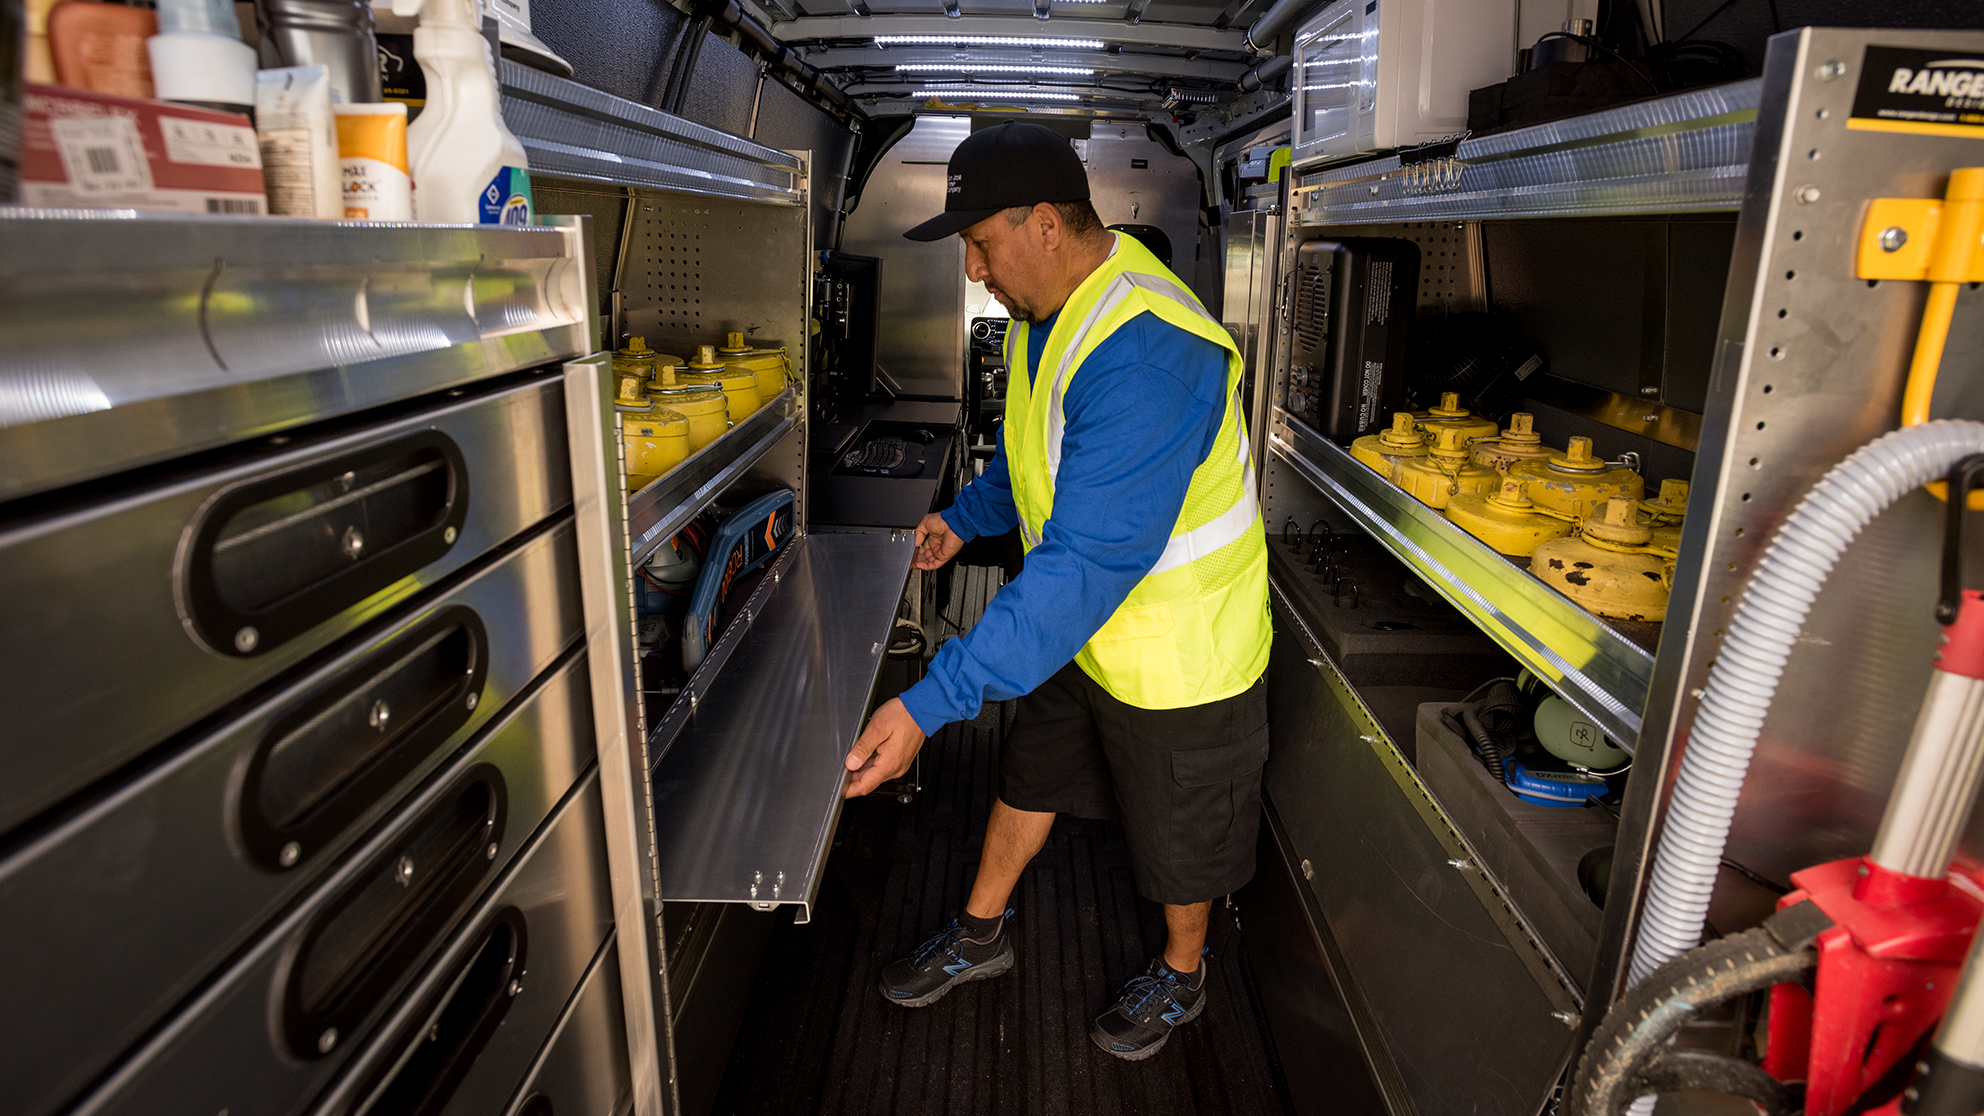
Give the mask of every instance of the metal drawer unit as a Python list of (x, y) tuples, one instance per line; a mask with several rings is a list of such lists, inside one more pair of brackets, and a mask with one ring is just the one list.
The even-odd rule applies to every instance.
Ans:
[(0, 973), (0, 999), (39, 1020), (0, 1049), (0, 1074), (25, 1111), (43, 1111), (77, 1090), (335, 861), (336, 857), (466, 741), (493, 723), (515, 719), (563, 738), (589, 736), (589, 698), (568, 662), (537, 687), (538, 678), (581, 637), (572, 527), (563, 521), (418, 604), (382, 631), (353, 641), (246, 713), (44, 835), (0, 866), (0, 910), (42, 912), (36, 922), (0, 921), (0, 949), (12, 960)]
[(590, 775), (591, 741), (583, 723), (584, 659), (576, 659), (519, 715), (456, 763), (359, 849), (179, 1014), (151, 1037), (75, 1111), (82, 1113), (297, 1113), (348, 1066), (359, 1076), (375, 1065), (379, 1052), (366, 1046), (375, 1035), (399, 1035), (409, 1016), (449, 984), (507, 907), (515, 910), (527, 966), (555, 985), (562, 952), (576, 947), (581, 959), (570, 969), (567, 992), (604, 934), (608, 918), (596, 780)]
[(502, 1111), (612, 935), (597, 777), (589, 775), (507, 880), (497, 886), (377, 1032), (380, 1037), (354, 1058), (340, 1079), (311, 1111), (317, 1116), (343, 1116), (365, 1110), (484, 1116)]
[(620, 973), (614, 939), (610, 935), (591, 971), (508, 1107), (501, 1110), (504, 1116), (617, 1116), (631, 1104), (629, 1073), (625, 1057), (625, 1022), (619, 985)]
[(0, 605), (0, 629), (8, 632), (0, 695), (12, 722), (0, 742), (0, 832), (10, 829), (271, 679), (570, 503), (569, 480), (544, 463), (564, 458), (563, 402), (556, 380), (536, 377), (479, 388), (363, 426), (277, 437), (189, 465), (156, 468), (100, 494), (92, 486), (22, 502), (0, 538), (0, 583), (35, 591), (10, 593)]

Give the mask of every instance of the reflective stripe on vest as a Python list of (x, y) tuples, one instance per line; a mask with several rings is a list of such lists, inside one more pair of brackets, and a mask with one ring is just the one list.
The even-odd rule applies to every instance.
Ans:
[[(1192, 292), (1159, 276), (1125, 271), (1114, 278), (1079, 326), (1064, 349), (1051, 386), (1046, 453), (1049, 477), (1057, 481), (1065, 429), (1063, 406), (1065, 386), (1075, 359), (1095, 325), (1116, 309), (1135, 287), (1163, 295), (1219, 326)], [(1243, 493), (1238, 501), (1214, 519), (1184, 534), (1172, 536), (1150, 573), (1159, 573), (1182, 566), (1236, 542), (1255, 526), (1259, 506), (1241, 397), (1236, 386), (1232, 402), (1240, 419), (1237, 460), (1242, 469)], [(1042, 538), (1021, 518), (1021, 528), (1029, 546), (1038, 546)]]

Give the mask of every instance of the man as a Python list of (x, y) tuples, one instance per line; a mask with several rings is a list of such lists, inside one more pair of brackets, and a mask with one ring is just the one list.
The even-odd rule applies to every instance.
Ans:
[(1168, 934), (1164, 951), (1093, 1024), (1090, 1037), (1106, 1052), (1135, 1061), (1158, 1052), (1175, 1026), (1196, 1017), (1205, 1004), (1204, 944), (1211, 902), (1252, 877), (1267, 734), (1263, 675), (1269, 651), (1265, 547), (1238, 391), (1242, 362), (1232, 340), (1182, 283), (1136, 241), (1101, 228), (1080, 159), (1066, 140), (1036, 124), (1009, 121), (970, 136), (950, 159), (946, 211), (905, 234), (912, 239), (964, 238), (968, 279), (984, 282), (1015, 319), (1007, 338), (1009, 394), (998, 453), (951, 507), (918, 526), (916, 568), (937, 570), (974, 536), (1019, 528), (1028, 553), (1022, 573), (996, 596), (973, 631), (941, 648), (924, 680), (878, 710), (848, 756), (848, 796), (862, 795), (905, 771), (926, 737), (947, 722), (975, 718), (983, 700), (1020, 699), (970, 898), (955, 922), (881, 974), (882, 994), (903, 1006), (924, 1007), (961, 982), (996, 977), (1014, 965), (1007, 901), (1024, 867), (1045, 842), (1056, 814), (1122, 819), (1138, 892), (1163, 905)]

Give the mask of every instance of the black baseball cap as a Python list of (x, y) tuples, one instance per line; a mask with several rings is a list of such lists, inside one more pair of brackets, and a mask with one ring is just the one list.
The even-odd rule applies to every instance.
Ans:
[(904, 236), (915, 241), (934, 241), (949, 237), (1003, 210), (1017, 206), (1086, 200), (1091, 196), (1085, 168), (1069, 141), (1049, 128), (1033, 123), (1009, 121), (973, 133), (956, 148), (948, 163), (945, 212), (907, 231)]

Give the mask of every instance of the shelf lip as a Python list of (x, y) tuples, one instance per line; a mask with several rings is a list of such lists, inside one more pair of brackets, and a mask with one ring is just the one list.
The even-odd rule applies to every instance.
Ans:
[(1737, 210), (1742, 198), (1761, 95), (1761, 78), (1674, 94), (1460, 143), (1452, 157), (1407, 166), (1395, 155), (1301, 172), (1289, 206), (1293, 223), (1306, 226), (1415, 221)]
[(1629, 752), (1634, 750), (1653, 671), (1654, 656), (1448, 521), (1445, 517), (1383, 480), (1343, 449), (1277, 410), (1270, 440), (1271, 451), (1422, 577), (1522, 664), (1534, 671)]
[(726, 488), (759, 461), (795, 427), (798, 417), (796, 389), (789, 386), (782, 394), (647, 487), (627, 497), (628, 538), (632, 565), (639, 565)]
[(807, 186), (805, 162), (796, 156), (504, 59), (500, 69), (503, 118), (529, 154), (533, 174), (792, 205), (804, 204)]
[(887, 534), (801, 535), (780, 558), (649, 738), (659, 889), (663, 901), (746, 903), (759, 911), (796, 904), (796, 922), (808, 920), (842, 804), (844, 757), (859, 733), (915, 550), (909, 532)]

